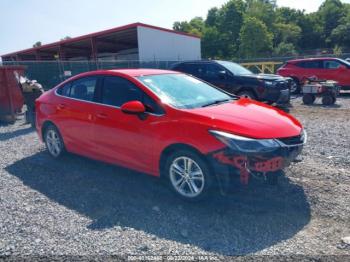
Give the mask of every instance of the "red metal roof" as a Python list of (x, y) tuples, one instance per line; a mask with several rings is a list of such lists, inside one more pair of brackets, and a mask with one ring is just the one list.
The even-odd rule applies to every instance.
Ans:
[(144, 27), (171, 33), (188, 36), (190, 37), (199, 38), (201, 38), (195, 35), (177, 31), (172, 30), (164, 28), (137, 22), (138, 23), (134, 23), (123, 26), (105, 30), (76, 37), (65, 40), (59, 41), (52, 43), (43, 45), (39, 47), (31, 48), (19, 51), (1, 55), (2, 57), (14, 55), (22, 53), (26, 53), (47, 48), (53, 47), (65, 44), (76, 42), (94, 37), (100, 36), (108, 34), (126, 30), (139, 27)]

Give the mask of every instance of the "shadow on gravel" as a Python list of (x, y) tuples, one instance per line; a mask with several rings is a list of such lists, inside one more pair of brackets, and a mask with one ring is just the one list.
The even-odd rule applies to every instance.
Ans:
[(9, 173), (19, 178), (24, 184), (41, 193), (53, 201), (90, 218), (93, 222), (87, 227), (91, 230), (112, 230), (116, 226), (132, 228), (161, 238), (195, 246), (207, 251), (215, 252), (224, 255), (240, 255), (252, 253), (269, 247), (292, 237), (310, 222), (310, 208), (303, 190), (300, 186), (293, 184), (286, 178), (282, 179), (281, 184), (276, 187), (271, 187), (257, 184), (248, 188), (238, 188), (232, 195), (225, 197), (214, 195), (205, 202), (192, 204), (184, 202), (178, 199), (157, 179), (125, 169), (90, 160), (70, 154), (59, 160), (52, 160), (45, 151), (14, 163), (6, 168)]
[(29, 128), (21, 129), (17, 129), (16, 131), (4, 133), (0, 133), (0, 141), (4, 141), (20, 136), (26, 135), (30, 133), (35, 131), (35, 129), (31, 127), (27, 127)]

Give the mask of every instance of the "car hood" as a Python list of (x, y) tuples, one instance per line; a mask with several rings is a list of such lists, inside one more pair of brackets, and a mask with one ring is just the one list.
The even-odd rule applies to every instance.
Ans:
[(261, 139), (293, 137), (300, 135), (302, 130), (302, 125), (295, 118), (281, 110), (275, 108), (249, 99), (242, 98), (233, 102), (202, 108), (185, 110), (192, 115), (191, 119), (196, 119), (196, 116), (207, 125), (209, 124), (209, 128), (247, 137)]
[(252, 79), (268, 81), (278, 81), (285, 80), (287, 79), (278, 75), (270, 74), (248, 74), (246, 75), (240, 75), (240, 77), (248, 78)]

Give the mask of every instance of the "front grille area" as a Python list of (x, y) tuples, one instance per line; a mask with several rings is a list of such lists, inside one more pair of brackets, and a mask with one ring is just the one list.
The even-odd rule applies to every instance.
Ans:
[(278, 139), (278, 140), (287, 145), (290, 146), (302, 144), (304, 143), (304, 136), (302, 135), (300, 135), (298, 136), (286, 138), (284, 138)]

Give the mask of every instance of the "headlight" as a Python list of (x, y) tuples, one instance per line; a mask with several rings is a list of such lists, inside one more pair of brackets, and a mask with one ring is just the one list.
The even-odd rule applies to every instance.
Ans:
[(233, 150), (245, 153), (264, 153), (273, 151), (280, 148), (280, 144), (274, 139), (253, 139), (245, 137), (239, 136), (224, 132), (213, 130), (208, 131), (226, 145)]

